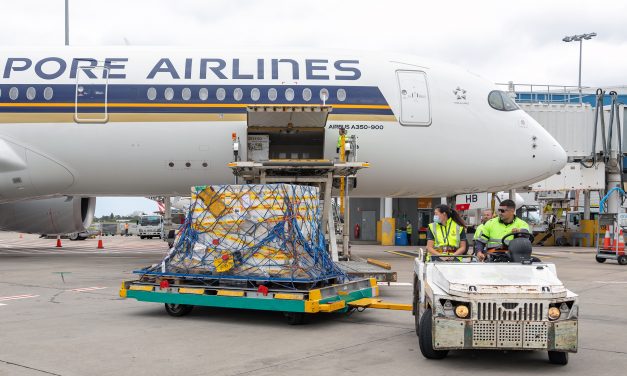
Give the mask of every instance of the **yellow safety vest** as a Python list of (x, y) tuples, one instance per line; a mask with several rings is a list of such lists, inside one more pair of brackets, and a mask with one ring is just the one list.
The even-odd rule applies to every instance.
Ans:
[[(463, 228), (450, 218), (446, 221), (446, 225), (435, 223), (430, 223), (429, 226), (434, 238), (434, 248), (445, 255), (453, 254), (459, 247), (463, 239), (460, 239)], [(431, 257), (431, 253), (427, 253), (427, 261), (430, 261)], [(453, 250), (450, 252), (446, 249)], [(459, 258), (460, 262), (461, 258)]]
[(409, 224), (406, 228), (406, 233), (409, 235), (411, 235), (413, 231), (411, 224), (410, 226)]
[[(512, 233), (513, 228), (530, 230), (529, 225), (523, 220), (517, 217), (515, 217), (513, 221), (509, 224), (502, 223), (499, 218), (493, 218), (484, 224), (480, 235), (482, 242), (486, 243), (488, 248), (496, 248), (502, 246), (502, 238)], [(507, 244), (510, 241), (506, 241)], [(511, 240), (512, 238), (507, 239)]]

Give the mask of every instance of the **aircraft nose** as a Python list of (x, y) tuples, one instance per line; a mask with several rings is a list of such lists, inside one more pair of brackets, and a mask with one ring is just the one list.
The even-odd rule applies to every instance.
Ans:
[(560, 170), (566, 165), (567, 161), (567, 154), (566, 152), (560, 144), (556, 141), (555, 142), (554, 146), (553, 144), (552, 152), (553, 166), (556, 170)]

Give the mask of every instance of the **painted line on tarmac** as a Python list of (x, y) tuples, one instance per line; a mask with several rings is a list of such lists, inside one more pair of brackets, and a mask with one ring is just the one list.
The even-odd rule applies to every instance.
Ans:
[(593, 281), (593, 283), (611, 284), (627, 284), (627, 281)]
[(410, 286), (414, 285), (412, 283), (394, 282), (377, 282), (378, 285), (388, 286), (386, 285), (393, 286)]
[(99, 290), (105, 289), (108, 287), (85, 287), (87, 288), (82, 288), (72, 289), (69, 291), (78, 292), (85, 292)]
[(0, 297), (0, 302), (8, 301), (12, 300), (16, 300), (32, 298), (38, 297), (40, 295), (32, 295), (28, 294), (30, 295), (20, 295), (4, 297)]

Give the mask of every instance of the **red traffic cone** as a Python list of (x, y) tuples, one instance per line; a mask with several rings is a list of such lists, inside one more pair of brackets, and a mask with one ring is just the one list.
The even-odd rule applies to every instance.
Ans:
[(605, 249), (611, 249), (611, 242), (609, 226), (606, 230), (605, 236), (604, 236), (602, 248)]
[(62, 248), (62, 244), (61, 241), (60, 236), (57, 236), (56, 247), (58, 248)]
[(98, 242), (97, 249), (104, 249), (103, 243), (102, 239), (99, 239)]

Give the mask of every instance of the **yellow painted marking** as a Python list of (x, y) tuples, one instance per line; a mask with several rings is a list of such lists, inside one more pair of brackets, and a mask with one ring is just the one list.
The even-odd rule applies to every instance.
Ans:
[(240, 291), (222, 290), (218, 290), (217, 293), (218, 296), (226, 296), (237, 297), (241, 297), (245, 296), (245, 292), (244, 291)]
[(179, 288), (179, 293), (188, 294), (197, 294), (201, 295), (204, 294), (205, 290), (204, 288)]
[(154, 286), (146, 285), (132, 285), (128, 288), (131, 290), (142, 291), (153, 291)]
[(418, 255), (412, 256), (405, 254), (394, 251), (386, 250), (385, 252), (393, 254), (400, 256), (409, 258), (413, 258), (418, 257)]
[(339, 301), (328, 303), (320, 304), (320, 312), (332, 312), (345, 308), (346, 304), (347, 303), (343, 300), (339, 300)]
[(372, 287), (376, 287), (378, 286), (377, 279), (375, 278), (369, 278), (370, 286)]
[(412, 311), (412, 304), (402, 304), (396, 303), (384, 302), (380, 299), (370, 298), (363, 298), (348, 303), (353, 307), (367, 308), (382, 309), (397, 310)]
[(274, 295), (275, 300), (276, 299), (291, 300), (302, 300), (304, 299), (304, 295), (302, 294), (294, 294), (282, 293), (278, 293)]

